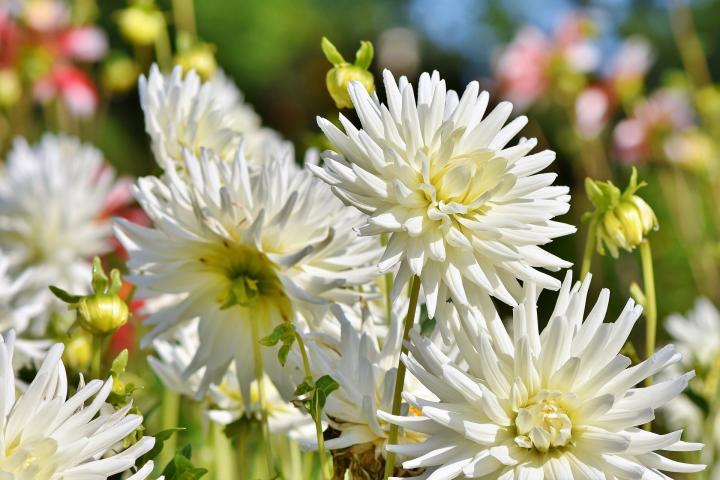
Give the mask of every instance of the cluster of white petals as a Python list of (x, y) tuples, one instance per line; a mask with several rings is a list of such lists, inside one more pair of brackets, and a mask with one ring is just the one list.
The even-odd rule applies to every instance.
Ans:
[[(125, 449), (122, 442), (142, 424), (142, 417), (128, 413), (132, 405), (116, 410), (106, 401), (112, 390), (112, 378), (106, 381), (94, 380), (80, 386), (75, 394), (69, 397), (67, 379), (61, 357), (64, 346), (57, 344), (51, 348), (32, 382), (18, 395), (16, 388), (17, 380), (12, 366), (15, 340), (14, 331), (0, 338), (0, 478), (17, 480), (61, 480), (104, 479), (117, 474), (131, 471), (139, 458), (154, 446), (153, 437), (144, 437)], [(127, 480), (143, 480), (152, 472), (152, 462), (148, 462)]]
[(658, 451), (678, 452), (699, 450), (703, 445), (680, 441), (681, 430), (662, 435), (643, 430), (640, 426), (654, 419), (654, 411), (680, 394), (694, 373), (679, 375), (647, 387), (639, 386), (641, 382), (679, 361), (681, 356), (672, 345), (664, 347), (647, 360), (632, 366), (629, 358), (619, 354), (642, 310), (630, 300), (614, 323), (604, 323), (610, 293), (604, 289), (595, 305), (585, 317), (585, 306), (590, 277), (573, 286), (568, 272), (547, 327), (539, 332), (536, 284), (526, 282), (524, 300), (514, 311), (511, 332), (503, 342), (493, 341), (483, 330), (474, 338), (459, 343), (458, 360), (449, 359), (430, 341), (413, 333), (409, 356), (402, 358), (407, 367), (440, 400), (405, 394), (405, 398), (421, 415), (393, 416), (383, 412), (382, 418), (428, 437), (424, 442), (411, 445), (396, 445), (387, 448), (410, 458), (403, 463), (404, 468), (426, 468), (422, 478), (436, 480), (463, 478), (512, 480), (517, 479), (668, 479), (664, 472), (698, 472), (705, 466), (682, 463), (661, 455)]
[(0, 252), (9, 259), (8, 274), (17, 279), (25, 275), (23, 289), (24, 293), (37, 292), (45, 307), (41, 316), (32, 326), (33, 333), (43, 334), (54, 298), (47, 288), (50, 283), (72, 292), (86, 292), (89, 284), (91, 267), (89, 259), (110, 250), (111, 221), (103, 215), (105, 206), (115, 184), (113, 170), (104, 162), (101, 151), (70, 136), (45, 134), (37, 144), (31, 146), (22, 138), (16, 139), (0, 174)]
[(379, 265), (384, 272), (400, 264), (394, 286), (396, 295), (413, 274), (419, 276), (431, 318), (451, 298), (456, 307), (480, 311), (488, 314), (494, 310), (490, 295), (515, 306), (522, 296), (520, 281), (532, 281), (544, 288), (559, 289), (559, 281), (536, 268), (557, 270), (571, 265), (539, 247), (556, 238), (576, 231), (573, 226), (553, 221), (553, 217), (566, 213), (569, 207), (568, 187), (552, 185), (557, 175), (553, 173), (539, 173), (553, 162), (555, 155), (551, 150), (529, 154), (538, 141), (523, 138), (515, 145), (509, 143), (527, 122), (526, 117), (519, 117), (504, 126), (512, 110), (512, 104), (502, 102), (486, 115), (489, 99), (488, 92), (480, 92), (477, 81), (470, 83), (461, 97), (447, 87), (437, 72), (421, 75), (416, 99), (412, 86), (404, 76), (397, 83), (390, 72), (384, 71), (384, 81), (387, 104), (383, 104), (356, 81), (349, 86), (349, 92), (362, 126), (359, 130), (341, 114), (340, 119), (345, 133), (321, 117), (318, 124), (338, 152), (324, 152), (324, 168), (310, 166), (312, 170), (332, 187), (337, 196), (369, 216), (359, 231), (362, 235), (389, 234), (389, 242)]
[[(173, 293), (179, 300), (150, 316), (145, 322), (154, 329), (143, 340), (146, 345), (163, 333), (198, 318), (199, 346), (185, 372), (186, 378), (204, 367), (203, 377), (198, 392), (203, 395), (211, 383), (219, 383), (233, 359), (243, 399), (250, 399), (250, 384), (254, 376), (251, 322), (257, 322), (260, 338), (268, 335), (279, 322), (293, 320), (298, 311), (325, 310), (329, 302), (353, 302), (360, 294), (354, 287), (372, 281), (376, 269), (373, 264), (381, 253), (374, 239), (358, 239), (352, 228), (360, 222), (358, 216), (334, 197), (329, 188), (306, 171), (297, 167), (290, 157), (266, 159), (253, 175), (241, 147), (231, 162), (203, 148), (198, 156), (184, 149), (184, 165), (188, 176), (178, 174), (174, 169), (166, 170), (164, 178), (150, 177), (140, 178), (134, 190), (135, 196), (154, 223), (154, 228), (145, 228), (121, 220), (116, 233), (129, 253), (129, 266), (134, 273), (128, 278), (139, 287), (138, 295), (144, 298)], [(284, 395), (288, 393), (286, 374), (276, 360), (273, 349), (263, 347), (264, 367), (273, 382)]]
[(244, 102), (243, 95), (237, 87), (224, 73), (220, 72), (207, 82), (203, 82), (194, 70), (184, 74), (181, 67), (177, 67), (169, 74), (164, 74), (153, 64), (148, 77), (141, 76), (139, 81), (140, 101), (145, 114), (145, 127), (150, 136), (156, 160), (160, 166), (167, 170), (169, 166), (182, 170), (184, 164), (183, 149), (188, 149), (198, 155), (201, 148), (211, 149), (222, 159), (231, 161), (242, 142), (253, 165), (261, 163), (267, 156), (280, 155), (291, 147), (275, 132), (262, 126), (259, 118), (251, 107)]

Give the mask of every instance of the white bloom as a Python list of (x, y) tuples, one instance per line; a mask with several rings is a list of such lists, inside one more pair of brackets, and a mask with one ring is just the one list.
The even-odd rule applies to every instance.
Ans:
[(225, 74), (221, 72), (204, 84), (195, 71), (191, 71), (184, 75), (181, 67), (175, 67), (171, 74), (163, 75), (156, 65), (152, 65), (148, 78), (142, 75), (139, 81), (140, 100), (145, 116), (145, 127), (152, 140), (152, 146), (158, 163), (166, 170), (169, 164), (181, 169), (184, 164), (182, 149), (186, 148), (198, 155), (200, 148), (212, 149), (220, 158), (231, 161), (240, 143), (244, 143), (248, 157), (256, 163), (271, 154), (281, 155), (291, 147), (280, 139), (278, 134), (267, 128), (262, 128), (260, 119), (251, 107), (243, 101), (243, 95)]
[[(0, 249), (10, 260), (10, 275), (19, 277), (25, 269), (31, 272), (23, 289), (35, 289), (47, 303), (54, 300), (47, 286), (53, 284), (72, 292), (84, 292), (88, 289), (91, 269), (89, 259), (110, 250), (111, 226), (109, 220), (102, 217), (105, 202), (112, 190), (114, 182), (114, 172), (104, 161), (100, 151), (72, 137), (61, 135), (45, 134), (38, 144), (31, 146), (22, 138), (16, 139), (0, 175)], [(44, 333), (45, 322), (41, 321), (32, 327), (35, 333)]]
[[(675, 374), (682, 369), (695, 369), (700, 374), (690, 382), (689, 388), (698, 396), (712, 401), (716, 394), (712, 389), (716, 387), (717, 377), (720, 373), (720, 313), (708, 298), (698, 298), (693, 309), (685, 316), (675, 314), (668, 317), (664, 325), (683, 357), (682, 363), (671, 370), (671, 374)], [(709, 436), (714, 435), (715, 452), (704, 450), (702, 459), (720, 459), (720, 415), (715, 416), (714, 427), (709, 430), (705, 412), (687, 396), (683, 395), (672, 400), (662, 409), (664, 417), (671, 428), (685, 428), (688, 438), (699, 441), (707, 440)], [(720, 466), (716, 461), (712, 479), (720, 480)]]
[[(324, 184), (288, 159), (269, 159), (261, 164), (258, 174), (250, 176), (247, 161), (240, 149), (231, 163), (203, 149), (199, 159), (186, 151), (185, 164), (189, 177), (189, 184), (173, 170), (168, 170), (163, 180), (153, 177), (141, 178), (134, 190), (135, 196), (155, 224), (155, 228), (145, 228), (119, 220), (118, 236), (130, 254), (129, 267), (138, 274), (130, 278), (140, 289), (139, 295), (180, 294), (180, 300), (149, 317), (146, 322), (154, 330), (142, 340), (146, 345), (163, 332), (198, 318), (199, 347), (185, 373), (186, 377), (205, 366), (199, 392), (204, 394), (209, 384), (220, 382), (232, 359), (236, 361), (238, 381), (244, 398), (249, 398), (249, 387), (254, 376), (251, 322), (258, 322), (260, 337), (267, 336), (279, 322), (294, 320), (296, 311), (323, 308), (328, 301), (352, 302), (360, 294), (350, 287), (363, 284), (373, 278), (376, 270), (372, 263), (380, 252), (371, 239), (358, 239), (351, 228), (358, 223), (358, 217), (338, 201)], [(263, 347), (264, 367), (278, 389), (287, 391), (282, 370), (272, 349)]]
[[(68, 386), (64, 367), (61, 360), (63, 347), (60, 343), (52, 347), (34, 379), (23, 393), (16, 394), (16, 380), (12, 365), (13, 350), (15, 338), (14, 331), (0, 339), (0, 476), (15, 480), (61, 480), (104, 479), (131, 469), (139, 457), (150, 450), (155, 442), (153, 437), (144, 437), (129, 448), (123, 449), (120, 442), (142, 425), (142, 417), (128, 413), (130, 405), (117, 411), (105, 402), (112, 389), (112, 378), (106, 381), (94, 380), (79, 388), (75, 395), (68, 398)], [(146, 479), (153, 467), (146, 467), (130, 478), (137, 480)]]
[(654, 418), (654, 411), (681, 393), (692, 376), (692, 372), (643, 388), (636, 385), (681, 359), (681, 355), (671, 346), (667, 346), (642, 363), (631, 367), (631, 360), (619, 354), (642, 310), (630, 300), (615, 323), (603, 323), (610, 293), (605, 289), (583, 322), (589, 278), (571, 287), (571, 276), (568, 272), (547, 327), (540, 334), (536, 308), (536, 285), (532, 282), (525, 283), (525, 301), (515, 309), (511, 336), (504, 342), (491, 341), (483, 331), (475, 338), (458, 342), (461, 359), (468, 363), (465, 369), (449, 359), (426, 339), (413, 334), (410, 358), (402, 358), (409, 370), (438, 397), (439, 402), (406, 394), (406, 400), (423, 413), (418, 416), (382, 416), (404, 428), (426, 434), (429, 438), (421, 444), (388, 447), (412, 458), (402, 464), (407, 468), (426, 467), (425, 478), (435, 480), (460, 478), (515, 479), (668, 479), (662, 472), (695, 472), (703, 470), (704, 466), (680, 463), (660, 455), (656, 451), (697, 451), (703, 446), (680, 441), (681, 431), (660, 435), (637, 428)]
[[(323, 412), (331, 428), (338, 432), (337, 437), (325, 441), (325, 445), (330, 451), (352, 447), (356, 454), (370, 450), (373, 458), (379, 458), (383, 452), (390, 428), (389, 423), (379, 420), (377, 410), (391, 410), (397, 366), (402, 338), (402, 322), (396, 321), (390, 322), (390, 329), (383, 335), (378, 335), (382, 328), (378, 319), (373, 318), (368, 309), (364, 307), (362, 313), (356, 313), (354, 309), (337, 307), (332, 308), (336, 321), (340, 323), (341, 333), (339, 338), (324, 334), (312, 333), (305, 335), (313, 375), (316, 379), (324, 375), (330, 375), (340, 386), (329, 396)], [(417, 394), (431, 394), (409, 374), (405, 381), (405, 390)], [(401, 437), (402, 442), (418, 441), (419, 435), (408, 432), (407, 438)], [(404, 311), (407, 307), (407, 302), (399, 302), (394, 311)]]
[(412, 86), (403, 76), (397, 84), (390, 71), (384, 71), (387, 106), (357, 83), (349, 85), (349, 92), (363, 128), (359, 130), (341, 115), (345, 134), (325, 119), (318, 119), (320, 127), (339, 152), (324, 152), (325, 168), (311, 167), (342, 200), (370, 216), (359, 230), (362, 235), (390, 234), (390, 239), (379, 265), (384, 272), (400, 264), (395, 283), (395, 292), (402, 288), (413, 274), (420, 277), (430, 317), (450, 296), (457, 307), (477, 306), (488, 315), (493, 310), (489, 294), (512, 306), (523, 296), (518, 280), (532, 281), (545, 288), (559, 289), (560, 281), (538, 271), (536, 267), (556, 270), (571, 265), (538, 247), (557, 237), (574, 232), (574, 227), (553, 221), (553, 217), (568, 212), (568, 187), (551, 186), (556, 177), (554, 173), (537, 174), (553, 162), (556, 153), (549, 151), (528, 155), (538, 141), (523, 138), (514, 146), (507, 145), (527, 122), (526, 117), (519, 117), (503, 127), (512, 110), (511, 103), (502, 102), (483, 119), (489, 100), (487, 92), (479, 93), (478, 82), (470, 82), (460, 100), (454, 91), (448, 91), (437, 73), (421, 75), (416, 102)]
[[(148, 361), (165, 386), (179, 394), (193, 398), (198, 396), (203, 375), (202, 368), (189, 377), (183, 375), (200, 345), (196, 321), (173, 330), (171, 338), (161, 338), (154, 340), (153, 345), (158, 357), (148, 357)], [(211, 385), (206, 400), (203, 404), (203, 411), (209, 419), (221, 425), (227, 425), (246, 415), (255, 417), (260, 415), (257, 383), (254, 379), (249, 389), (251, 397), (248, 402), (244, 402), (237, 380), (234, 364), (231, 364), (220, 383)], [(263, 384), (270, 431), (274, 433), (288, 433), (296, 439), (304, 433), (304, 426), (314, 425), (310, 417), (282, 398), (270, 379), (266, 375)]]

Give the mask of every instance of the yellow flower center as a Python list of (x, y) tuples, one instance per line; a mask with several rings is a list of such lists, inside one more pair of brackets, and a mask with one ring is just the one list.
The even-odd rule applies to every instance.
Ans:
[(533, 449), (543, 453), (555, 448), (565, 447), (572, 443), (572, 422), (569, 415), (557, 398), (550, 397), (527, 405), (519, 409), (515, 421), (516, 432), (515, 443), (522, 448)]

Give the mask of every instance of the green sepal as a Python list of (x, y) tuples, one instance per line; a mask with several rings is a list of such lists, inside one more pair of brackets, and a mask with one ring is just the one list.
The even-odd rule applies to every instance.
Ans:
[(323, 36), (321, 42), (321, 48), (327, 59), (330, 63), (336, 66), (347, 63), (343, 57), (331, 41), (327, 37)]
[(372, 43), (368, 41), (361, 41), (361, 47), (357, 50), (354, 65), (364, 70), (368, 69), (373, 59), (374, 55), (374, 48)]
[(77, 295), (70, 294), (70, 293), (56, 286), (50, 285), (49, 288), (54, 295), (59, 299), (64, 302), (72, 305), (78, 303), (82, 297)]

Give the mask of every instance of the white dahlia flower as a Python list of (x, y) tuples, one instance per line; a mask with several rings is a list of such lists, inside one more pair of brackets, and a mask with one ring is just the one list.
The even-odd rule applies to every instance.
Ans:
[[(683, 361), (672, 369), (670, 374), (675, 374), (682, 369), (695, 369), (698, 374), (690, 383), (689, 388), (695, 398), (703, 398), (709, 403), (718, 402), (718, 382), (720, 378), (720, 313), (708, 298), (698, 298), (693, 309), (685, 316), (674, 314), (667, 318), (664, 324), (678, 350), (683, 354)], [(710, 463), (715, 459), (713, 473), (709, 478), (720, 480), (720, 414), (716, 413), (714, 418), (710, 418), (690, 396), (682, 395), (675, 398), (664, 406), (662, 410), (665, 420), (671, 428), (684, 428), (689, 439), (708, 442), (714, 446), (714, 450), (706, 448), (701, 459)]]
[[(34, 379), (21, 394), (16, 392), (16, 379), (12, 364), (15, 336), (14, 331), (0, 338), (0, 452), (0, 477), (16, 480), (60, 480), (105, 479), (117, 474), (131, 471), (139, 458), (154, 446), (154, 437), (144, 437), (128, 448), (123, 448), (122, 441), (136, 430), (142, 423), (142, 417), (128, 413), (131, 404), (117, 411), (105, 402), (112, 389), (112, 378), (106, 381), (92, 380), (86, 385), (81, 385), (73, 396), (68, 397), (68, 383), (61, 359), (63, 344), (56, 344), (51, 348)], [(146, 479), (153, 469), (150, 463), (129, 478), (133, 480)]]
[[(329, 438), (324, 442), (327, 449), (334, 450), (336, 456), (346, 455), (351, 464), (350, 469), (362, 467), (371, 478), (375, 473), (382, 473), (384, 464), (383, 455), (390, 428), (389, 424), (378, 417), (378, 410), (391, 410), (402, 335), (402, 322), (381, 322), (371, 314), (369, 308), (361, 307), (363, 312), (356, 312), (358, 306), (343, 308), (336, 306), (332, 310), (336, 322), (340, 323), (341, 333), (338, 338), (328, 334), (312, 332), (305, 335), (312, 372), (315, 379), (328, 374), (340, 387), (329, 395), (323, 413), (330, 428)], [(415, 394), (433, 395), (412, 376), (408, 374), (405, 380), (405, 391)], [(417, 442), (424, 436), (407, 430), (399, 439), (400, 443)], [(407, 302), (397, 302), (395, 312), (404, 311), (407, 307)], [(382, 327), (382, 323), (389, 323), (389, 330)]]
[[(106, 202), (114, 186), (114, 172), (104, 161), (100, 151), (70, 136), (47, 134), (35, 145), (31, 146), (22, 138), (16, 139), (0, 174), (0, 251), (10, 259), (9, 273), (13, 276), (20, 276), (27, 270), (31, 271), (23, 289), (37, 291), (47, 304), (59, 305), (48, 289), (50, 283), (72, 292), (86, 292), (90, 283), (91, 259), (110, 250), (111, 222), (103, 215)], [(44, 317), (33, 325), (34, 333), (43, 334), (48, 308)]]
[[(180, 294), (177, 303), (161, 309), (145, 321), (154, 329), (142, 340), (146, 345), (165, 331), (199, 318), (197, 328), (200, 344), (185, 372), (186, 377), (205, 367), (199, 393), (203, 394), (211, 383), (219, 383), (233, 358), (243, 398), (248, 399), (254, 368), (251, 322), (257, 322), (260, 338), (268, 335), (279, 322), (294, 320), (296, 312), (324, 309), (329, 301), (353, 302), (360, 293), (352, 288), (374, 279), (379, 250), (373, 239), (359, 239), (352, 229), (360, 219), (332, 195), (329, 189), (306, 171), (299, 168), (288, 158), (266, 160), (252, 177), (246, 159), (240, 148), (233, 162), (225, 161), (208, 150), (202, 150), (198, 159), (186, 149), (185, 164), (189, 177), (188, 182), (169, 169), (163, 179), (148, 177), (139, 179), (133, 193), (154, 223), (155, 228), (144, 228), (119, 219), (118, 236), (129, 253), (129, 266), (135, 274), (129, 278), (140, 288), (139, 295), (149, 297), (165, 294)], [(288, 391), (283, 372), (271, 348), (262, 348), (265, 370), (282, 393)]]
[[(202, 380), (203, 372), (202, 368), (188, 378), (184, 373), (198, 349), (200, 342), (197, 331), (197, 320), (173, 331), (171, 336), (154, 339), (153, 346), (158, 356), (147, 357), (150, 365), (166, 387), (179, 394), (196, 399)], [(227, 425), (244, 416), (259, 418), (260, 414), (257, 382), (253, 380), (250, 387), (250, 400), (244, 402), (237, 380), (234, 362), (218, 384), (211, 385), (203, 403), (203, 412), (210, 420), (221, 425)], [(295, 439), (305, 433), (307, 425), (314, 432), (314, 425), (311, 417), (283, 399), (269, 378), (265, 375), (263, 384), (269, 427), (271, 433), (286, 433)]]
[(274, 154), (279, 155), (291, 148), (276, 132), (262, 126), (259, 118), (250, 105), (245, 103), (241, 92), (224, 73), (220, 72), (209, 81), (203, 82), (194, 70), (184, 74), (181, 67), (175, 67), (171, 74), (162, 74), (156, 65), (152, 65), (148, 78), (142, 75), (139, 81), (140, 102), (144, 112), (146, 130), (151, 138), (152, 146), (157, 162), (165, 169), (170, 165), (182, 170), (184, 163), (182, 150), (186, 148), (198, 155), (200, 148), (212, 149), (221, 159), (231, 161), (240, 143), (244, 143), (248, 157), (254, 164), (261, 161), (268, 155)]
[(552, 163), (556, 154), (550, 150), (527, 155), (537, 143), (535, 139), (522, 139), (514, 146), (507, 145), (527, 122), (526, 117), (519, 117), (503, 127), (512, 110), (511, 104), (502, 102), (484, 118), (489, 98), (487, 92), (479, 93), (478, 82), (470, 82), (460, 100), (454, 91), (449, 91), (437, 72), (421, 75), (416, 103), (412, 85), (403, 76), (397, 84), (390, 71), (384, 71), (387, 106), (356, 82), (349, 85), (349, 93), (362, 125), (361, 130), (340, 115), (345, 134), (327, 120), (319, 118), (318, 124), (338, 152), (324, 152), (324, 168), (311, 167), (316, 174), (331, 186), (338, 197), (368, 215), (367, 221), (359, 230), (361, 235), (390, 234), (389, 242), (379, 265), (384, 272), (400, 264), (395, 283), (395, 293), (404, 286), (412, 275), (419, 275), (430, 316), (451, 297), (457, 307), (478, 306), (487, 313), (492, 311), (491, 295), (514, 306), (523, 293), (517, 280), (532, 281), (545, 288), (559, 289), (559, 280), (538, 271), (536, 267), (557, 270), (571, 265), (538, 247), (557, 237), (574, 232), (574, 227), (553, 221), (553, 217), (566, 213), (569, 207), (568, 187), (552, 186), (557, 174), (539, 172)]
[(469, 342), (458, 343), (460, 363), (451, 360), (429, 341), (413, 333), (410, 357), (402, 358), (409, 370), (438, 397), (439, 401), (406, 394), (406, 399), (421, 415), (394, 416), (383, 413), (383, 418), (404, 428), (428, 436), (423, 443), (387, 447), (411, 458), (403, 463), (404, 468), (426, 468), (423, 478), (435, 480), (462, 478), (502, 479), (668, 479), (664, 472), (695, 472), (703, 470), (704, 466), (677, 462), (656, 452), (698, 451), (703, 445), (680, 441), (681, 431), (660, 435), (638, 428), (653, 419), (655, 410), (680, 394), (693, 376), (692, 372), (646, 387), (637, 386), (644, 380), (680, 360), (681, 356), (673, 346), (664, 347), (643, 363), (632, 366), (630, 359), (619, 354), (642, 310), (630, 300), (615, 323), (603, 323), (610, 293), (604, 289), (596, 304), (583, 321), (590, 276), (571, 287), (571, 276), (568, 272), (547, 327), (540, 334), (536, 306), (536, 286), (532, 281), (525, 284), (525, 300), (514, 310), (511, 343), (502, 345), (492, 342), (483, 331)]

